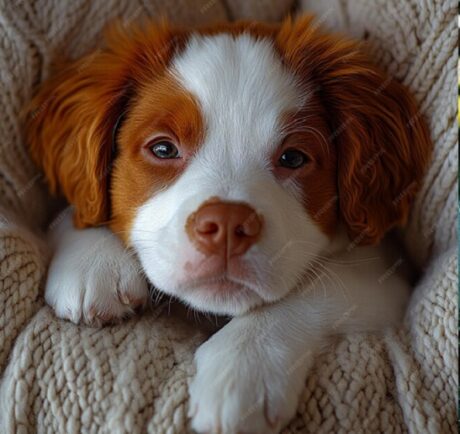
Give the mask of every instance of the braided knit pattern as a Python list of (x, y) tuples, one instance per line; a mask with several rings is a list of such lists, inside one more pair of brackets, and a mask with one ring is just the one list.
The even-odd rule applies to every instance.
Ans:
[[(194, 373), (193, 352), (210, 335), (210, 328), (163, 304), (121, 324), (100, 329), (75, 325), (55, 318), (51, 309), (43, 305), (42, 291), (46, 268), (46, 253), (37, 235), (51, 216), (53, 209), (40, 175), (29, 160), (22, 136), (20, 112), (39, 83), (49, 75), (52, 62), (61, 57), (77, 57), (98, 45), (104, 24), (119, 16), (128, 21), (146, 17), (168, 16), (176, 22), (199, 23), (238, 17), (278, 20), (288, 11), (292, 1), (267, 0), (252, 2), (240, 0), (106, 0), (102, 1), (74, 0), (67, 2), (56, 0), (0, 0), (0, 105), (4, 111), (0, 120), (0, 373), (0, 433), (122, 433), (189, 434), (187, 417), (188, 397), (187, 387)], [(456, 113), (457, 65), (456, 3), (451, 0), (321, 0), (302, 0), (298, 9), (315, 11), (321, 24), (365, 40), (374, 59), (413, 91), (429, 124), (435, 145), (434, 157), (403, 239), (413, 259), (425, 271), (414, 291), (408, 313), (399, 330), (389, 330), (379, 336), (359, 334), (342, 338), (318, 357), (303, 390), (297, 414), (283, 433), (457, 433), (458, 349), (456, 218), (458, 162)]]
[(39, 293), (40, 280), (44, 270), (44, 263), (38, 244), (31, 235), (21, 229), (9, 227), (6, 231), (7, 222), (0, 222), (0, 277), (0, 307), (0, 371), (4, 370), (11, 349), (16, 338), (42, 304)]

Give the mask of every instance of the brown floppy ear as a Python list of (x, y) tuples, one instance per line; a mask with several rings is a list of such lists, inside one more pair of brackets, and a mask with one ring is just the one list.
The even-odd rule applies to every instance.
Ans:
[(179, 31), (164, 23), (152, 24), (145, 28), (126, 29), (120, 24), (112, 26), (106, 34), (106, 46), (91, 53), (81, 59), (68, 64), (44, 84), (28, 108), (26, 134), (32, 157), (38, 166), (42, 168), (53, 193), (62, 193), (75, 208), (75, 226), (82, 227), (104, 224), (109, 218), (109, 177), (111, 169), (113, 134), (117, 122), (128, 107), (129, 100), (134, 98), (136, 87), (145, 80), (151, 79), (162, 71), (174, 48)]
[(412, 201), (419, 188), (431, 154), (432, 146), (428, 129), (414, 100), (405, 87), (373, 65), (363, 53), (357, 43), (337, 36), (322, 33), (314, 23), (310, 16), (294, 22), (288, 20), (282, 25), (278, 39), (288, 62), (296, 71), (300, 71), (307, 80), (311, 80), (315, 89), (319, 94), (330, 116), (331, 140), (336, 147), (338, 155), (338, 190), (340, 212), (349, 234), (356, 244), (373, 244), (378, 242), (389, 229), (406, 223)]

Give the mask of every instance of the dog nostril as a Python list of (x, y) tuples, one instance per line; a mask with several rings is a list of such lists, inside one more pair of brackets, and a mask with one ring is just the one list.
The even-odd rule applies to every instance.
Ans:
[(237, 225), (234, 231), (235, 235), (241, 237), (252, 237), (256, 236), (260, 233), (261, 227), (261, 223), (259, 218), (256, 213), (251, 213), (242, 224)]
[(197, 227), (196, 231), (202, 234), (213, 234), (218, 232), (219, 230), (219, 225), (214, 222), (210, 221), (206, 221), (208, 222), (201, 222), (201, 224)]
[(243, 226), (242, 225), (238, 225), (235, 229), (234, 234), (240, 237), (242, 237), (247, 236), (246, 232)]

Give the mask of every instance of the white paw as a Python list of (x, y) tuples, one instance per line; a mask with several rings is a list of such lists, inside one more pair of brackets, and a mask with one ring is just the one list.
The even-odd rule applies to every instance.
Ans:
[(295, 414), (299, 395), (304, 382), (304, 377), (289, 369), (289, 363), (277, 354), (277, 349), (254, 345), (245, 339), (244, 333), (235, 333), (235, 330), (226, 330), (230, 323), (198, 349), (195, 358), (197, 373), (190, 387), (190, 404), (189, 415), (192, 419), (192, 427), (197, 433), (222, 434), (274, 434), (279, 432)]
[(117, 321), (132, 314), (136, 308), (145, 304), (148, 299), (148, 287), (137, 260), (130, 252), (126, 250), (119, 239), (106, 228), (93, 228), (92, 229), (76, 230), (65, 234), (63, 239), (58, 241), (59, 246), (50, 265), (46, 286), (45, 296), (47, 303), (53, 307), (58, 317), (71, 320), (76, 323), (83, 322), (94, 325)]

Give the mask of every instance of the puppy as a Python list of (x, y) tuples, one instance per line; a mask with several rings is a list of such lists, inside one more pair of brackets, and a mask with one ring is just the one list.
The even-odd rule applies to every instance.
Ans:
[(197, 310), (232, 316), (232, 320), (200, 347), (196, 354), (196, 375), (191, 387), (190, 423), (197, 432), (226, 433), (277, 433), (294, 415), (302, 387), (317, 352), (333, 334), (383, 329), (400, 321), (408, 295), (408, 286), (381, 240), (389, 230), (405, 223), (428, 162), (431, 148), (428, 130), (409, 92), (369, 61), (356, 42), (322, 32), (309, 16), (273, 25), (245, 22), (190, 29), (162, 23), (133, 28), (111, 27), (104, 47), (70, 64), (45, 83), (32, 103), (26, 134), (33, 158), (44, 171), (52, 192), (64, 194), (74, 211), (60, 219), (50, 235), (54, 252), (46, 286), (46, 300), (62, 319), (97, 324), (125, 317), (148, 299), (147, 279), (159, 290), (177, 298)]

